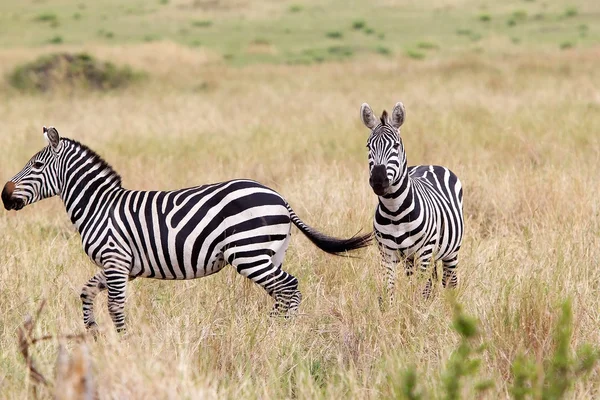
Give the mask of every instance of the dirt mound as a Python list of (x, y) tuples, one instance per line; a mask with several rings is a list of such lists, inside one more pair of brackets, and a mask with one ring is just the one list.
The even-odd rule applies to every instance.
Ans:
[(100, 61), (85, 53), (56, 53), (43, 56), (30, 63), (16, 67), (8, 78), (11, 85), (16, 88), (23, 91), (44, 92), (57, 90), (78, 88), (98, 90), (102, 91), (125, 87), (145, 76), (140, 72), (134, 71), (128, 66), (118, 67), (111, 63)]

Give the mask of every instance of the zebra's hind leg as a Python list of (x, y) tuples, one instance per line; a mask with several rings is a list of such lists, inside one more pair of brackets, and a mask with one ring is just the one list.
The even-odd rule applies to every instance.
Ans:
[(294, 277), (273, 264), (271, 258), (271, 254), (265, 251), (265, 255), (252, 257), (251, 259), (245, 258), (233, 258), (231, 263), (240, 274), (250, 279), (265, 289), (269, 295), (273, 297), (275, 303), (271, 314), (289, 314), (297, 310), (302, 297), (298, 287), (298, 280)]
[(108, 291), (108, 310), (112, 320), (116, 328), (117, 332), (125, 332), (125, 316), (124, 309), (126, 297), (126, 288), (129, 277), (129, 269), (126, 267), (118, 264), (112, 265), (106, 265), (104, 272), (106, 279), (106, 284)]
[(95, 322), (94, 309), (94, 301), (99, 292), (107, 289), (104, 271), (100, 271), (91, 278), (83, 287), (80, 296), (82, 303), (84, 324), (86, 329), (93, 330), (97, 329), (97, 323)]
[(443, 268), (442, 283), (443, 287), (456, 288), (458, 282), (458, 278), (456, 273), (456, 269), (458, 265), (458, 254), (455, 253), (448, 258), (442, 260), (443, 264)]

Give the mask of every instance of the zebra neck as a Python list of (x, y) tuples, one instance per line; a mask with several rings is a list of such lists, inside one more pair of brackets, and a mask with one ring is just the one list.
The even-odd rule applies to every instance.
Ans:
[(73, 224), (77, 227), (78, 231), (82, 233), (92, 220), (107, 214), (102, 212), (112, 205), (117, 195), (124, 190), (121, 186), (121, 178), (114, 170), (94, 153), (85, 151), (66, 160), (63, 165), (63, 176), (60, 195), (65, 205), (66, 210)]
[(398, 180), (391, 185), (389, 193), (383, 196), (379, 196), (379, 205), (386, 211), (396, 214), (400, 210), (407, 210), (414, 201), (414, 195), (412, 185), (408, 175), (408, 169), (405, 167), (403, 172)]

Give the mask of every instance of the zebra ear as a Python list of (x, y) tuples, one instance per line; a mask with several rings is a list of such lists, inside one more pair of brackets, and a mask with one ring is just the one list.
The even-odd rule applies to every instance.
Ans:
[(397, 102), (392, 112), (391, 120), (391, 124), (395, 129), (399, 129), (403, 123), (405, 118), (405, 108), (402, 102)]
[(377, 123), (372, 110), (368, 104), (364, 102), (361, 106), (360, 115), (361, 115), (361, 119), (365, 126), (371, 130), (377, 126)]
[(60, 137), (58, 132), (56, 128), (52, 127), (46, 128), (44, 125), (43, 130), (44, 136), (49, 145), (55, 149), (57, 148), (60, 142)]

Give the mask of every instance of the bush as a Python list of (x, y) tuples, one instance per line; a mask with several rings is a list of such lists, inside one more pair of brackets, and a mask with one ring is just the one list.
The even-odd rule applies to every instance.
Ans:
[(343, 37), (343, 33), (339, 31), (330, 31), (326, 33), (326, 37), (334, 39), (340, 39)]
[(578, 11), (576, 7), (568, 7), (565, 11), (564, 16), (568, 18), (571, 17), (575, 17), (578, 13)]
[(300, 5), (296, 4), (289, 6), (289, 12), (293, 13), (297, 13), (302, 11), (303, 9), (304, 8)]
[(16, 67), (8, 77), (9, 83), (18, 90), (33, 92), (45, 92), (67, 88), (79, 88), (99, 90), (109, 90), (124, 87), (141, 78), (145, 75), (128, 67), (118, 67), (109, 62), (102, 62), (85, 53), (56, 53), (43, 56), (30, 63)]
[(192, 26), (197, 27), (208, 27), (212, 26), (212, 21), (210, 20), (196, 20), (191, 22)]
[(405, 53), (409, 58), (416, 59), (420, 60), (425, 58), (425, 53), (418, 51), (410, 49), (407, 49)]
[(418, 48), (423, 49), (433, 50), (434, 49), (439, 49), (439, 47), (437, 44), (430, 42), (419, 42), (417, 45)]
[(564, 50), (569, 49), (574, 47), (574, 43), (569, 41), (564, 41), (566, 42), (562, 42), (559, 47)]
[(490, 22), (491, 20), (491, 16), (488, 14), (483, 14), (479, 16), (479, 20), (483, 22)]
[(366, 22), (363, 20), (355, 20), (352, 24), (352, 29), (356, 30), (360, 30), (366, 27)]

